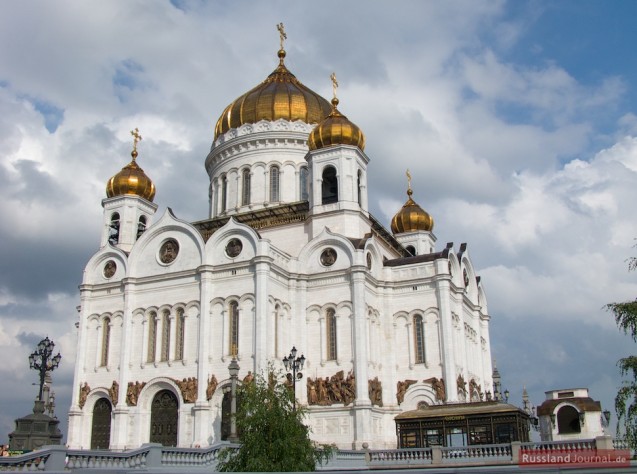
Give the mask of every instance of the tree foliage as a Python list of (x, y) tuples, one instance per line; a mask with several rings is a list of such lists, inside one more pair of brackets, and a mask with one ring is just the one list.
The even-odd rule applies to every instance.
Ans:
[(219, 456), (218, 469), (223, 472), (233, 472), (314, 471), (317, 463), (322, 463), (332, 455), (334, 447), (325, 445), (317, 446), (310, 440), (308, 427), (303, 424), (305, 409), (297, 405), (297, 410), (293, 408), (294, 395), (287, 385), (277, 382), (271, 374), (268, 381), (259, 375), (250, 383), (242, 385), (237, 391), (241, 402), (237, 409), (236, 419), (237, 431), (241, 433), (240, 445), (239, 449), (227, 448), (222, 450)]
[[(615, 398), (615, 409), (618, 417), (617, 434), (619, 437), (622, 425), (624, 432), (623, 436), (633, 449), (637, 449), (637, 356), (629, 356), (619, 360), (618, 365), (622, 376), (626, 377)], [(625, 334), (629, 334), (636, 343), (637, 341), (637, 300), (618, 303), (611, 303), (605, 306), (614, 316), (618, 326)], [(629, 270), (637, 270), (637, 257), (631, 257), (629, 261)]]

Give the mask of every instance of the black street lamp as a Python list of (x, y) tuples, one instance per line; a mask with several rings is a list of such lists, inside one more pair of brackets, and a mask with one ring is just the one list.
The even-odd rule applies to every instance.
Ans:
[(293, 409), (296, 410), (296, 380), (303, 377), (302, 373), (300, 372), (303, 368), (305, 360), (305, 356), (296, 357), (297, 350), (294, 345), (288, 357), (284, 357), (283, 361), (286, 371), (291, 371), (286, 374), (288, 381), (292, 384), (294, 397), (293, 404)]
[(38, 400), (42, 402), (43, 389), (46, 373), (52, 371), (58, 367), (61, 359), (60, 353), (52, 357), (53, 351), (55, 344), (47, 337), (40, 341), (35, 352), (31, 353), (29, 357), (30, 368), (39, 371), (39, 376), (40, 380), (39, 385), (39, 393)]

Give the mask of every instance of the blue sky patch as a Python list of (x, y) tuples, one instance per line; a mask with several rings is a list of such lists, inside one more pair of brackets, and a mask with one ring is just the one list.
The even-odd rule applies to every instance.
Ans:
[(131, 92), (144, 87), (142, 76), (144, 72), (143, 66), (131, 59), (127, 59), (120, 62), (117, 66), (114, 74), (112, 80), (115, 92), (120, 102), (126, 102)]
[(43, 116), (46, 128), (50, 133), (54, 133), (63, 121), (64, 119), (64, 109), (60, 108), (45, 100), (34, 98), (27, 98), (33, 105), (36, 111), (37, 111)]

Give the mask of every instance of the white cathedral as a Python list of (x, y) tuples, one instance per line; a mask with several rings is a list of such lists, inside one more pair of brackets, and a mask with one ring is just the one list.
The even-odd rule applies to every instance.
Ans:
[(410, 182), (407, 201), (391, 221), (391, 233), (369, 213), (368, 165), (363, 132), (337, 110), (336, 87), (331, 103), (302, 84), (286, 67), (282, 35), (278, 66), (264, 81), (229, 104), (216, 123), (214, 139), (204, 165), (210, 178), (208, 219), (186, 223), (169, 210), (157, 217), (154, 184), (136, 162), (139, 136), (135, 130), (132, 161), (107, 182), (100, 248), (86, 265), (80, 290), (77, 356), (68, 437), (70, 448), (133, 448), (149, 442), (185, 447), (210, 445), (228, 438), (230, 363), (234, 355), (240, 367), (239, 383), (248, 383), (255, 374), (263, 374), (272, 366), (283, 368), (282, 360), (294, 345), (305, 358), (304, 377), (296, 383), (297, 403), (307, 406), (312, 439), (346, 448), (396, 448), (396, 415), (419, 408), (490, 400), (493, 385), (487, 304), (480, 278), (476, 276), (465, 244), (436, 249), (432, 217), (414, 202)]

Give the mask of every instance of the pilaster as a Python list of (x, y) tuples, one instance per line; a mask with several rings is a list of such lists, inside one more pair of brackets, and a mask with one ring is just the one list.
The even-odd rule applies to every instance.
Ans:
[(262, 246), (260, 256), (255, 257), (255, 300), (253, 335), (254, 345), (253, 344), (254, 363), (253, 372), (256, 373), (267, 368), (267, 331), (268, 301), (268, 279), (271, 263), (271, 259), (268, 255), (267, 250), (268, 249), (267, 242), (261, 242)]
[(357, 265), (352, 267), (351, 281), (352, 289), (353, 315), (353, 341), (354, 369), (356, 381), (356, 399), (354, 403), (355, 433), (353, 443), (354, 448), (360, 447), (362, 443), (371, 441), (371, 403), (368, 392), (368, 359), (369, 353), (367, 333), (367, 314), (365, 304), (365, 275), (367, 270), (366, 266)]
[(126, 395), (128, 382), (130, 378), (130, 371), (131, 351), (128, 349), (133, 346), (132, 340), (133, 330), (133, 310), (135, 306), (135, 285), (133, 281), (125, 279), (123, 282), (124, 286), (124, 309), (121, 340), (120, 346), (119, 377), (118, 382), (119, 386), (118, 399), (113, 402), (113, 421), (111, 429), (111, 436), (110, 449), (125, 449), (127, 446), (128, 434), (128, 421), (129, 409), (126, 404)]
[[(450, 303), (450, 277), (447, 273), (440, 276), (436, 281), (436, 290), (439, 306), (441, 326), (442, 357), (443, 365), (443, 373), (446, 389), (446, 402), (453, 402), (458, 401), (455, 358), (453, 340), (453, 328)], [(446, 261), (440, 260), (435, 265), (446, 265)]]
[(193, 438), (194, 444), (204, 446), (208, 444), (208, 440), (212, 437), (213, 431), (212, 425), (208, 421), (210, 408), (206, 396), (207, 385), (209, 376), (208, 372), (209, 368), (210, 352), (209, 346), (206, 342), (212, 340), (210, 333), (211, 329), (210, 312), (210, 295), (212, 295), (214, 290), (212, 276), (212, 267), (205, 266), (198, 269), (199, 274), (200, 294), (200, 304), (197, 327), (199, 328), (198, 337), (197, 364), (197, 374), (198, 384), (197, 399), (193, 408), (194, 421), (193, 434)]

